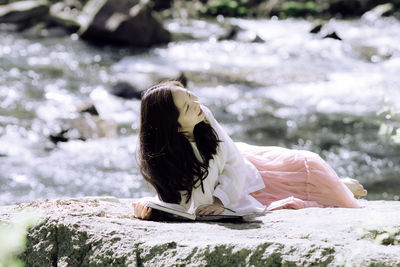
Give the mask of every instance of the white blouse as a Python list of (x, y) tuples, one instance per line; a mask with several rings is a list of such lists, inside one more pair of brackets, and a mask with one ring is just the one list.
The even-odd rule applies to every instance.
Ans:
[[(206, 118), (217, 134), (220, 141), (217, 150), (217, 154), (209, 161), (208, 176), (203, 180), (204, 194), (199, 181), (195, 186), (192, 191), (191, 197), (188, 203), (186, 203), (186, 196), (184, 191), (180, 192), (182, 199), (180, 203), (188, 212), (194, 213), (196, 208), (201, 205), (213, 203), (213, 196), (219, 198), (225, 207), (234, 210), (239, 214), (243, 215), (255, 212), (264, 212), (265, 206), (260, 203), (249, 194), (265, 187), (263, 180), (255, 167), (246, 159), (241, 155), (235, 144), (232, 140), (215, 119), (210, 110), (206, 106), (201, 106)], [(202, 160), (195, 143), (191, 142), (195, 154), (198, 159)]]

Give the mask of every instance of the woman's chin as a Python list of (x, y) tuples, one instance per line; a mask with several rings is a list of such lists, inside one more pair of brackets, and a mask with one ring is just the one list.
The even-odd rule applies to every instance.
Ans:
[(196, 125), (204, 121), (204, 118), (199, 118), (198, 123), (197, 121)]
[(199, 122), (200, 122), (204, 121), (205, 117), (204, 113), (202, 113), (199, 117)]

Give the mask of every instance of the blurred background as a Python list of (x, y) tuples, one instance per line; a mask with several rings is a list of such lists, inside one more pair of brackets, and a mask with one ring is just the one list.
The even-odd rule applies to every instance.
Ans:
[(140, 92), (157, 82), (168, 79), (179, 79), (198, 95), (202, 103), (209, 106), (234, 140), (254, 144), (310, 150), (320, 154), (337, 172), (339, 176), (357, 178), (369, 192), (367, 199), (399, 200), (400, 192), (400, 125), (399, 121), (400, 99), (400, 1), (336, 0), (295, 1), (273, 0), (148, 0), (40, 0), (14, 1), (0, 0), (0, 205), (27, 202), (41, 198), (51, 198), (110, 195), (120, 198), (137, 198), (153, 193), (142, 180), (135, 159), (139, 122)]

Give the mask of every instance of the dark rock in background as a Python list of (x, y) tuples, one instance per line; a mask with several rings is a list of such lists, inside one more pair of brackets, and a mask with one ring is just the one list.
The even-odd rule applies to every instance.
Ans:
[(344, 16), (346, 15), (353, 16), (361, 15), (364, 11), (363, 5), (362, 1), (354, 0), (339, 0), (335, 1), (331, 1), (328, 10), (330, 14), (337, 16), (337, 15)]
[(5, 5), (0, 6), (0, 23), (25, 23), (35, 19), (40, 18), (39, 19), (44, 17), (48, 14), (49, 10), (49, 4), (45, 1), (39, 1), (30, 0), (24, 1), (15, 2)]
[(77, 112), (82, 113), (87, 113), (91, 115), (99, 116), (99, 112), (98, 111), (94, 105), (95, 104), (89, 103), (87, 103), (77, 108)]
[(324, 25), (325, 24), (319, 23), (317, 25), (316, 23), (310, 31), (310, 33), (315, 34), (319, 33)]
[(218, 38), (219, 41), (228, 40), (232, 40), (241, 42), (256, 43), (261, 43), (266, 42), (260, 36), (253, 32), (248, 30), (246, 30), (237, 25), (229, 25), (228, 28), (229, 28), (227, 32), (219, 37)]
[(340, 40), (340, 41), (342, 40), (338, 35), (336, 32), (331, 32), (331, 33), (324, 35), (323, 38), (331, 38), (336, 40)]
[(153, 9), (157, 11), (161, 11), (162, 10), (171, 8), (174, 0), (152, 0)]
[[(57, 144), (59, 142), (68, 142), (70, 139), (70, 137), (67, 137), (66, 134), (68, 133), (69, 129), (65, 129), (67, 130), (63, 130), (58, 133), (49, 135), (49, 139), (52, 143)], [(79, 139), (83, 141), (85, 140), (83, 139)]]
[(138, 46), (145, 47), (170, 41), (170, 33), (164, 29), (161, 23), (153, 15), (147, 1), (97, 0), (90, 0), (84, 7), (80, 21), (82, 26), (79, 32), (81, 38), (87, 40), (93, 41), (100, 44), (117, 44)]
[(314, 34), (318, 36), (323, 39), (328, 38), (329, 38), (342, 41), (342, 39), (337, 33), (334, 28), (329, 25), (329, 23), (321, 22), (322, 21), (317, 21), (314, 25), (312, 29), (310, 31), (311, 34)]
[(240, 27), (236, 25), (229, 25), (229, 30), (223, 35), (218, 38), (219, 41), (227, 40), (231, 40), (235, 39), (240, 31), (242, 31), (244, 30)]
[(395, 8), (394, 10), (394, 5), (390, 3), (386, 3), (388, 4), (379, 5), (367, 12), (362, 15), (362, 19), (373, 21), (381, 17), (392, 15), (394, 14)]
[[(65, 34), (71, 33), (79, 31), (81, 38), (95, 42), (97, 44), (110, 44), (127, 45), (143, 47), (169, 42), (171, 38), (170, 33), (164, 29), (162, 24), (152, 11), (151, 4), (146, 0), (99, 0), (83, 1), (75, 0), (55, 1), (52, 5), (46, 1), (19, 1), (0, 6), (0, 23), (14, 23), (18, 24), (17, 30), (21, 31), (33, 27), (29, 34), (33, 35), (36, 34), (45, 38), (46, 34), (42, 34), (42, 29), (56, 26), (65, 30)], [(167, 8), (171, 6), (172, 1), (166, 1), (169, 3), (155, 1), (156, 8)]]
[(125, 81), (121, 81), (114, 85), (111, 89), (111, 94), (118, 96), (122, 98), (129, 99), (135, 98), (137, 99), (141, 99), (141, 91), (140, 91), (131, 84)]
[(53, 4), (50, 8), (49, 17), (49, 21), (65, 29), (69, 32), (73, 33), (78, 31), (81, 26), (78, 21), (78, 17), (80, 14), (82, 6), (81, 6), (80, 2), (76, 1), (70, 2), (69, 3), (65, 2), (60, 2)]
[(117, 134), (117, 124), (115, 121), (101, 118), (100, 114), (94, 104), (90, 103), (86, 103), (81, 106), (77, 107), (76, 112), (79, 114), (73, 118), (67, 119), (59, 119), (60, 130), (58, 132), (49, 135), (49, 139), (52, 143), (56, 144), (59, 142), (67, 142), (70, 140), (80, 140), (84, 141), (92, 138), (115, 137)]
[[(82, 38), (96, 44), (126, 45), (136, 47), (149, 47), (156, 44), (162, 44), (171, 41), (171, 35), (163, 26), (160, 18), (173, 18), (177, 16), (185, 16), (193, 18), (207, 16), (241, 16), (267, 18), (273, 16), (284, 18), (293, 16), (297, 17), (344, 18), (358, 17), (362, 15), (364, 20), (373, 21), (380, 17), (389, 15), (400, 18), (400, 2), (396, 0), (338, 0), (298, 1), (276, 0), (265, 1), (257, 0), (222, 0), (218, 1), (196, 0), (191, 1), (179, 0), (55, 0), (48, 1), (40, 0), (12, 1), (0, 0), (0, 23), (16, 23), (15, 30), (22, 31), (29, 29), (28, 35), (44, 37), (51, 36), (58, 36), (78, 32)], [(222, 40), (232, 40), (246, 42), (265, 42), (262, 38), (253, 33), (233, 27), (217, 39)], [(194, 39), (199, 39), (188, 33), (174, 36), (175, 41)], [(313, 29), (312, 33), (318, 33), (318, 27)]]
[(233, 17), (231, 16), (253, 17), (266, 18), (276, 16), (280, 18), (295, 17), (314, 17), (329, 18), (333, 17), (340, 18), (350, 18), (357, 17), (379, 5), (389, 3), (393, 4), (394, 8), (394, 12), (399, 11), (400, 6), (400, 2), (396, 0), (319, 0), (315, 1), (303, 0), (298, 1), (288, 0), (271, 0), (267, 1), (257, 0), (199, 0), (195, 1), (175, 0), (173, 5), (184, 7), (192, 17), (196, 12), (198, 16), (209, 16), (214, 17), (218, 15)]

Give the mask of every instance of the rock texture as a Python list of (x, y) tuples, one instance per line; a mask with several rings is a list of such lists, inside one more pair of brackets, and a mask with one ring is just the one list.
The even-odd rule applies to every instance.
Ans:
[(46, 1), (37, 1), (30, 0), (26, 1), (21, 1), (15, 2), (5, 5), (0, 6), (0, 23), (6, 22), (7, 23), (20, 23), (25, 22), (29, 20), (35, 19), (37, 17), (46, 16), (49, 10), (49, 7)]
[(259, 217), (249, 218), (247, 222), (239, 224), (227, 223), (212, 223), (162, 222), (142, 221), (131, 217), (130, 200), (120, 200), (113, 198), (84, 198), (78, 199), (40, 200), (28, 204), (0, 207), (0, 220), (8, 220), (22, 208), (30, 207), (40, 210), (44, 215), (43, 222), (31, 229), (28, 234), (28, 243), (26, 252), (21, 256), (28, 266), (282, 266), (400, 266), (400, 242), (382, 242), (382, 238), (373, 238), (374, 230), (391, 227), (396, 240), (400, 232), (400, 217), (398, 213), (400, 202), (390, 201), (369, 201), (361, 200), (363, 207), (359, 209), (329, 208), (324, 209), (314, 208), (299, 210), (285, 210), (275, 211)]
[(138, 46), (150, 46), (154, 44), (165, 43), (170, 41), (170, 33), (164, 29), (160, 21), (154, 16), (147, 0), (134, 0), (130, 1), (126, 0), (90, 0), (85, 6), (79, 18), (81, 25), (78, 33), (82, 39), (91, 40), (100, 43), (127, 44)]
[(162, 23), (157, 16), (152, 10), (152, 4), (147, 0), (90, 0), (84, 5), (86, 1), (72, 0), (57, 1), (53, 4), (46, 0), (27, 0), (23, 1), (18, 1), (5, 5), (0, 4), (0, 23), (12, 23), (20, 25), (19, 30), (24, 30), (38, 24), (42, 27), (50, 28), (56, 26), (66, 30), (67, 34), (77, 32), (81, 38), (92, 42), (99, 45), (104, 45), (112, 44), (136, 47), (149, 47), (153, 45), (168, 43), (171, 39), (170, 33), (164, 28)]

